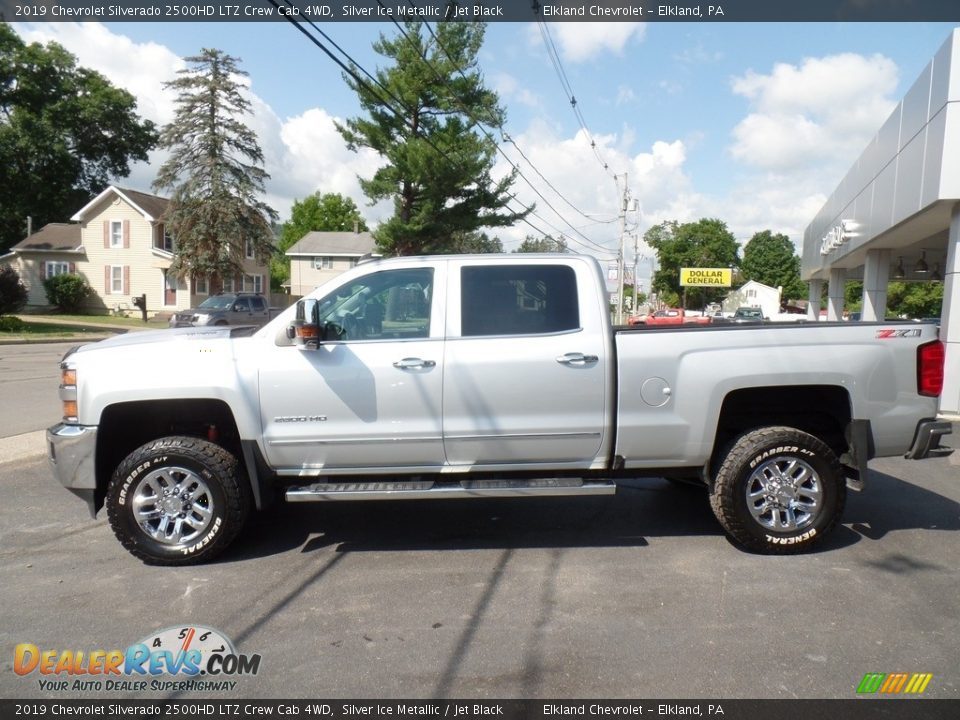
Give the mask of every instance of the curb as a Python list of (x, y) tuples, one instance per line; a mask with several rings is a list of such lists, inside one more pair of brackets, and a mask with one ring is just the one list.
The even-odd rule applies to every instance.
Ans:
[(46, 455), (46, 446), (45, 431), (41, 430), (0, 439), (0, 464), (20, 460), (38, 458)]

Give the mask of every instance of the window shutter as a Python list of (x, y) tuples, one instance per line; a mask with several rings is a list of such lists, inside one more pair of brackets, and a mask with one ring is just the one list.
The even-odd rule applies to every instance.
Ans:
[(128, 250), (130, 246), (130, 220), (123, 220), (122, 226), (123, 240), (123, 247)]
[(46, 277), (46, 262), (41, 262), (40, 265), (39, 272), (41, 281), (45, 281)]
[(103, 220), (103, 236), (104, 248), (107, 249), (110, 247), (110, 229), (108, 220)]
[(105, 294), (112, 294), (111, 279), (111, 268), (109, 265), (104, 267), (105, 277)]
[(130, 279), (130, 266), (123, 266), (123, 281), (122, 294), (129, 295), (130, 293), (129, 283)]
[(68, 264), (68, 270), (70, 274), (75, 274), (76, 272), (76, 265), (73, 261)]

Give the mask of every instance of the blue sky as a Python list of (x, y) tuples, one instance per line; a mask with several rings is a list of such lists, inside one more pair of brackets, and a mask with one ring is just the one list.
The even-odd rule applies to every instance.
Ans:
[[(779, 24), (699, 23), (554, 23), (549, 26), (587, 125), (614, 173), (628, 172), (632, 196), (640, 202), (639, 231), (659, 221), (720, 217), (744, 243), (753, 233), (767, 228), (787, 233), (798, 244), (807, 224), (954, 27), (943, 23)], [(368, 207), (356, 183), (356, 174), (370, 175), (378, 162), (371, 153), (348, 153), (330, 120), (355, 115), (359, 109), (338, 68), (291, 25), (276, 23), (14, 24), (26, 40), (58, 40), (81, 60), (137, 95), (141, 113), (162, 124), (171, 118), (172, 97), (161, 89), (185, 56), (213, 46), (243, 59), (257, 116), (250, 120), (260, 136), (271, 175), (267, 198), (283, 218), (288, 215), (291, 202), (316, 190), (351, 194), (372, 223), (390, 212), (387, 206)], [(579, 209), (606, 220), (616, 214), (617, 190), (589, 148), (548, 58), (536, 24), (497, 23), (489, 25), (480, 63), (489, 85), (499, 91), (508, 114), (508, 131), (540, 171)], [(539, 226), (579, 238), (570, 224), (605, 248), (616, 246), (616, 223), (591, 224), (552, 193), (533, 171), (524, 171), (560, 212), (559, 218), (521, 181), (516, 185), (519, 199), (538, 204)], [(382, 62), (370, 47), (379, 32), (394, 34), (391, 23), (326, 23), (322, 29), (368, 70)], [(121, 182), (147, 191), (161, 153)], [(522, 227), (496, 231), (509, 249), (532, 230)]]

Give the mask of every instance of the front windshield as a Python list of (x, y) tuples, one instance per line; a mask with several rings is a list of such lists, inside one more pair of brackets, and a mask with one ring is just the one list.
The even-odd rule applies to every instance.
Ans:
[(213, 296), (202, 302), (198, 307), (205, 310), (227, 310), (232, 306), (234, 299), (228, 296)]

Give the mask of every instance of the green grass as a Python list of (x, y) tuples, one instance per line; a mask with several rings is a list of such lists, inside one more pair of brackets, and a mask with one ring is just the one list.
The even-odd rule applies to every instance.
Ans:
[(27, 321), (50, 322), (55, 323), (61, 321), (88, 323), (95, 325), (106, 325), (127, 328), (154, 328), (167, 326), (166, 321), (152, 320), (145, 324), (139, 316), (135, 318), (129, 317), (106, 315), (55, 314), (20, 314), (21, 318)]
[(23, 330), (15, 332), (0, 331), (0, 341), (6, 340), (23, 341), (61, 339), (67, 340), (74, 339), (82, 339), (94, 337), (103, 337), (111, 332), (102, 328), (90, 327), (79, 325), (67, 325), (44, 322), (35, 322), (25, 321), (25, 326)]

